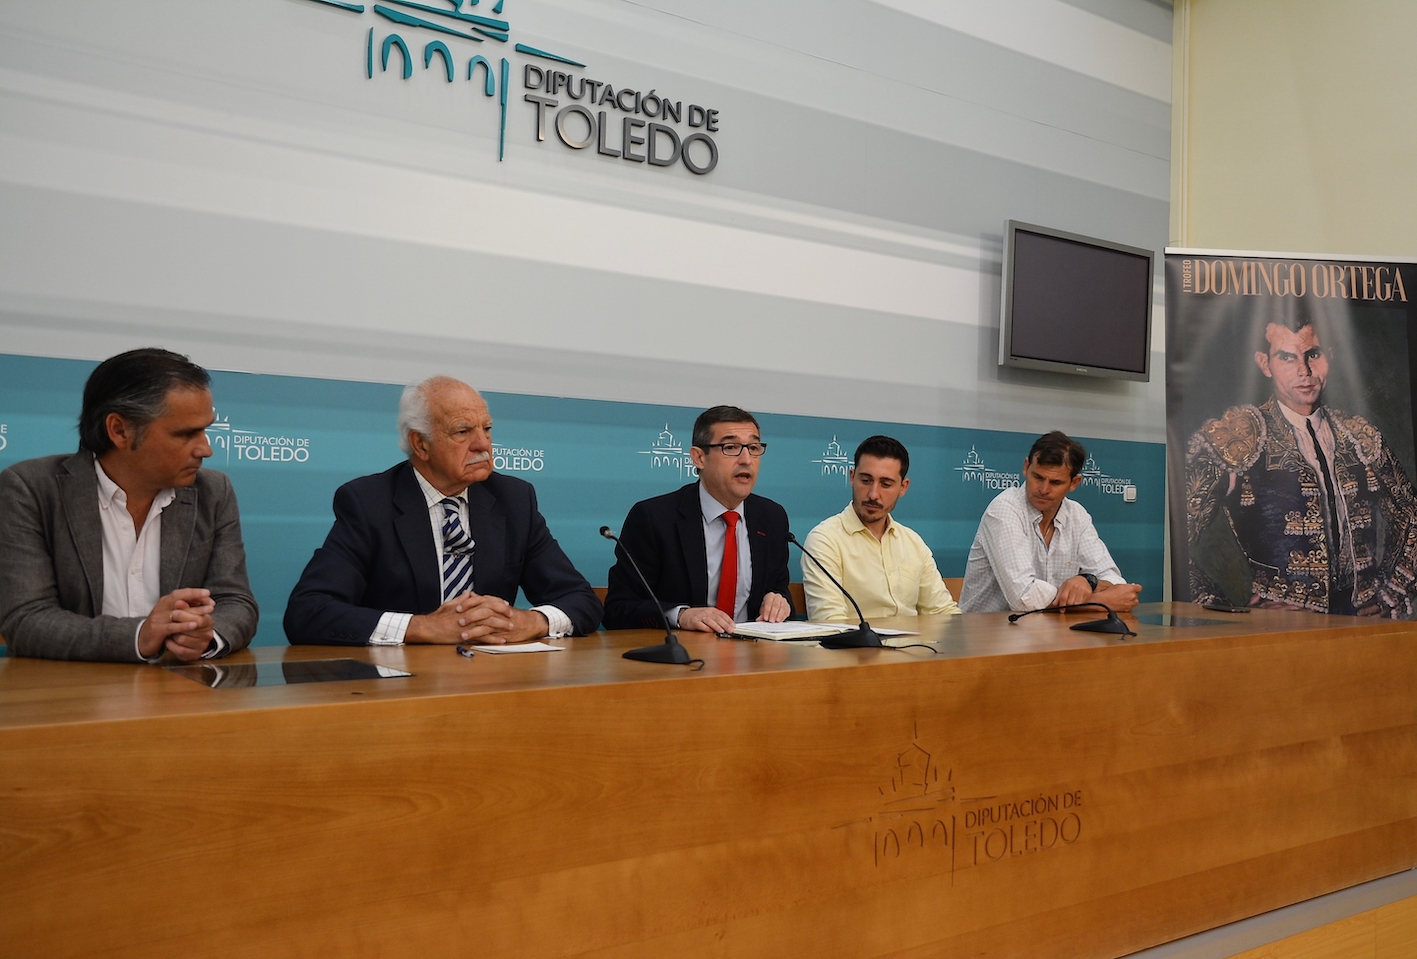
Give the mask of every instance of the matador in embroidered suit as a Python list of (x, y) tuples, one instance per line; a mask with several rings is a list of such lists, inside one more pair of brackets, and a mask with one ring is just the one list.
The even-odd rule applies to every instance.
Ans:
[(1266, 329), (1270, 352), (1255, 354), (1262, 371), (1274, 381), (1275, 395), (1263, 404), (1231, 407), (1222, 417), (1208, 421), (1190, 439), (1187, 452), (1186, 493), (1191, 596), (1197, 602), (1231, 602), (1215, 578), (1196, 562), (1198, 544), (1212, 523), (1226, 522), (1248, 561), (1252, 580), (1248, 603), (1324, 612), (1405, 618), (1412, 615), (1414, 571), (1417, 567), (1417, 494), (1380, 432), (1362, 417), (1323, 407), (1320, 401), (1328, 363), (1311, 325), (1295, 330), (1271, 322)]

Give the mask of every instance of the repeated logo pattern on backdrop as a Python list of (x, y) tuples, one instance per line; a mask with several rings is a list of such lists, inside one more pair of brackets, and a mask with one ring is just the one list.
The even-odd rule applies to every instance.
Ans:
[(1022, 485), (1022, 475), (1018, 472), (1004, 472), (993, 469), (986, 464), (975, 447), (971, 446), (970, 452), (965, 458), (962, 465), (954, 468), (964, 482), (977, 482), (985, 489), (996, 492)]
[(494, 444), (492, 451), (494, 469), (499, 472), (516, 473), (541, 473), (546, 467), (546, 454), (544, 450), (525, 447), (511, 447)]
[[(395, 432), (400, 386), (214, 371), (212, 387), (220, 418), (208, 433), (215, 453), (207, 466), (230, 474), (240, 500), (249, 571), (263, 613), (258, 644), (284, 643), (280, 624), (289, 591), (331, 524), (334, 489), (353, 477), (387, 469), (402, 459)], [(613, 556), (597, 530), (604, 524), (618, 530), (632, 503), (696, 480), (688, 449), (696, 408), (490, 393), (486, 397), (496, 419), (494, 467), (535, 483), (541, 510), (574, 564), (596, 585), (603, 585)], [(850, 502), (845, 478), (855, 447), (864, 437), (880, 432), (899, 438), (911, 451), (911, 489), (894, 514), (926, 539), (945, 575), (961, 576), (980, 515), (999, 490), (1018, 483), (1021, 477), (986, 464), (1021, 463), (1034, 437), (1026, 434), (773, 414), (758, 414), (768, 449), (761, 462), (757, 492), (784, 504), (797, 537)], [(1087, 482), (1073, 495), (1089, 509), (1125, 575), (1144, 584), (1146, 597), (1161, 597), (1163, 445), (1083, 439), (1094, 457)], [(73, 451), (82, 385), (94, 362), (0, 355), (0, 468), (29, 457)], [(1144, 495), (1125, 505), (1108, 484), (1121, 481), (1096, 465), (1120, 464)], [(800, 559), (794, 555), (791, 576), (800, 580)]]
[(697, 479), (698, 473), (683, 442), (677, 439), (667, 423), (649, 449), (639, 451), (641, 455), (650, 456), (649, 465), (652, 470), (673, 470), (683, 479), (688, 480)]
[(1115, 477), (1102, 472), (1098, 466), (1093, 456), (1088, 455), (1081, 473), (1083, 480), (1082, 486), (1091, 486), (1108, 495), (1125, 496), (1129, 487), (1133, 485), (1129, 478)]
[(812, 463), (819, 465), (823, 476), (840, 476), (844, 484), (849, 485), (849, 471), (852, 465), (852, 457), (847, 454), (834, 435), (818, 458), (811, 460)]
[[(971, 447), (962, 464), (954, 468), (964, 483), (977, 483), (984, 489), (997, 492), (1023, 484), (1022, 472), (1006, 472), (993, 469), (986, 464), (976, 448)], [(1089, 486), (1101, 493), (1125, 497), (1133, 484), (1129, 478), (1114, 477), (1105, 473), (1099, 468), (1094, 455), (1089, 454), (1080, 473), (1082, 480), (1078, 491), (1085, 491)]]
[(208, 430), (208, 440), (213, 449), (213, 462), (230, 465), (233, 460), (268, 463), (309, 463), (311, 453), (309, 438), (277, 432), (265, 433), (252, 430), (233, 428), (228, 417), (223, 416), (218, 409), (216, 420)]

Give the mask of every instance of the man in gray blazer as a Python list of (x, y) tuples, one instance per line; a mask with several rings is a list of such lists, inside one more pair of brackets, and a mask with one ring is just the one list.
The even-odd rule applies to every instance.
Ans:
[(207, 372), (180, 355), (157, 349), (141, 349), (114, 356), (98, 366), (86, 382), (79, 424), (80, 452), (21, 461), (0, 473), (0, 631), (13, 655), (77, 660), (155, 662), (166, 653), (183, 662), (219, 656), (246, 647), (254, 633), (259, 612), (247, 578), (238, 509), (231, 483), (225, 475), (200, 469), (212, 452), (204, 431), (215, 419)]

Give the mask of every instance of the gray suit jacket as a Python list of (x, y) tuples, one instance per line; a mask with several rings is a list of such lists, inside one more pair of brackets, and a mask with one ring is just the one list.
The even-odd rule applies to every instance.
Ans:
[[(0, 629), (13, 655), (76, 660), (139, 662), (134, 635), (141, 619), (99, 615), (103, 599), (103, 559), (97, 483), (92, 454), (83, 452), (22, 461), (0, 472)], [(202, 469), (193, 486), (177, 489), (175, 501), (162, 512), (159, 585), (163, 596), (177, 588), (200, 587), (210, 589), (215, 605), (215, 629), (234, 652), (247, 646), (257, 627), (258, 609), (247, 578), (238, 509), (231, 483), (225, 474)]]

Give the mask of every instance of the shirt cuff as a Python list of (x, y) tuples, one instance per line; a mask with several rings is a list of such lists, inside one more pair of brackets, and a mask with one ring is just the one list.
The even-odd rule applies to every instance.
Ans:
[(204, 660), (217, 658), (225, 655), (229, 650), (229, 644), (218, 634), (214, 632), (213, 642), (209, 644), (209, 648), (199, 657)]
[(666, 615), (672, 628), (679, 628), (679, 621), (682, 611), (690, 607), (686, 604), (677, 606), (667, 611)]
[(145, 657), (140, 653), (139, 638), (142, 626), (146, 618), (139, 620), (134, 633), (134, 644), (135, 654), (139, 660), (145, 663), (155, 663), (160, 660), (165, 650), (165, 643), (160, 647), (155, 655), (151, 657)]
[(383, 613), (368, 641), (369, 645), (385, 645), (396, 646), (404, 643), (408, 626), (412, 617), (411, 613), (390, 612)]
[(1021, 596), (1021, 605), (1023, 610), (1032, 610), (1041, 609), (1052, 604), (1058, 594), (1058, 588), (1041, 580), (1035, 580)]
[(571, 635), (575, 631), (568, 616), (559, 608), (550, 605), (532, 606), (532, 611), (539, 612), (543, 614), (547, 620), (549, 629), (546, 638), (557, 639)]

